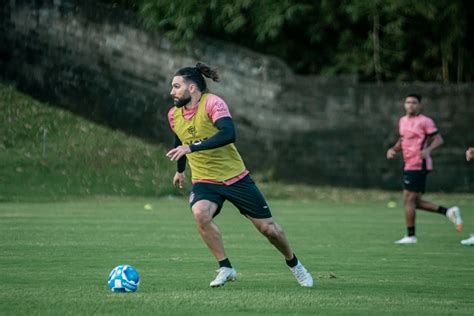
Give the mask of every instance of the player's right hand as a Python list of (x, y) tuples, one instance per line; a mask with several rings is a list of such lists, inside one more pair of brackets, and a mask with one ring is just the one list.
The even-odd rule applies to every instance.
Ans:
[(388, 149), (388, 150), (386, 154), (387, 159), (391, 159), (394, 158), (397, 152), (392, 148)]
[(176, 172), (174, 177), (173, 180), (173, 185), (178, 188), (181, 189), (183, 189), (185, 181), (185, 175), (183, 171), (183, 173), (177, 172)]
[(467, 149), (466, 154), (466, 160), (469, 161), (474, 158), (474, 147), (471, 147)]

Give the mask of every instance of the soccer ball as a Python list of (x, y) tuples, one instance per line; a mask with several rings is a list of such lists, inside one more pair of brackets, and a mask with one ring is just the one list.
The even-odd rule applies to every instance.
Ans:
[(129, 265), (119, 265), (112, 270), (109, 275), (108, 280), (108, 287), (114, 292), (135, 292), (138, 288), (140, 280), (139, 274), (136, 269)]

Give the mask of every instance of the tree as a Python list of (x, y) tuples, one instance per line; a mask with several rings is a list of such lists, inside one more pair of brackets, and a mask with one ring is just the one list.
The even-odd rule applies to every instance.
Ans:
[(159, 30), (179, 46), (185, 47), (190, 40), (204, 35), (239, 44), (261, 52), (274, 55), (283, 59), (298, 73), (327, 75), (348, 74), (357, 74), (361, 80), (378, 81), (398, 81), (413, 80), (446, 82), (472, 80), (474, 34), (466, 32), (474, 19), (474, 3), (468, 0), (342, 0), (338, 1), (322, 0), (209, 0), (205, 1), (189, 0), (102, 0), (125, 6), (139, 13), (147, 27)]

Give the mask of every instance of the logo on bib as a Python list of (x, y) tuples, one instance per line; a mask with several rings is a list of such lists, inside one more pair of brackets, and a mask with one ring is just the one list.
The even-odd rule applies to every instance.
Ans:
[(191, 137), (196, 137), (197, 131), (195, 127), (196, 126), (190, 126), (191, 127), (188, 127), (187, 131), (189, 131), (187, 132), (193, 136)]

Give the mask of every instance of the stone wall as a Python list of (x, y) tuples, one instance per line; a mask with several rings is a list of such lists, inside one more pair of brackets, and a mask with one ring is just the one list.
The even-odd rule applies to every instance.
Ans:
[(403, 111), (402, 103), (404, 95), (415, 90), (425, 96), (425, 113), (435, 119), (447, 143), (434, 153), (435, 170), (430, 177), (429, 190), (468, 191), (474, 189), (474, 167), (463, 160), (464, 151), (469, 144), (474, 145), (474, 85), (406, 84), (378, 84), (359, 83), (352, 77), (324, 78), (294, 75), (280, 60), (231, 45), (203, 38), (190, 44), (185, 50), (178, 50), (166, 39), (157, 33), (146, 31), (134, 15), (117, 9), (100, 5), (90, 0), (7, 0), (0, 8), (0, 79), (37, 98), (62, 107), (112, 128), (122, 129), (153, 142), (171, 145), (172, 139), (166, 120), (166, 113), (171, 101), (169, 97), (170, 81), (175, 71), (183, 66), (194, 65), (199, 59), (218, 68), (223, 82), (209, 84), (212, 91), (222, 96), (229, 104), (238, 129), (238, 145), (249, 168), (254, 171), (259, 171), (273, 178), (295, 182), (400, 189), (401, 160), (387, 161), (385, 155), (386, 149), (397, 140), (397, 122)]

